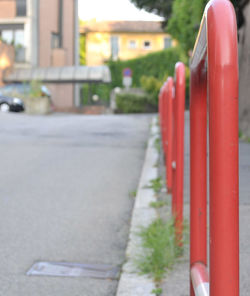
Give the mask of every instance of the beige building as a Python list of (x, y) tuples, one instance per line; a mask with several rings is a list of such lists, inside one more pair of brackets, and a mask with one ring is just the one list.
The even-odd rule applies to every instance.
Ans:
[[(0, 37), (3, 42), (13, 45), (15, 49), (15, 59), (14, 68), (55, 67), (78, 65), (78, 0), (0, 0)], [(52, 98), (54, 105), (60, 109), (67, 109), (79, 104), (75, 87), (71, 82), (67, 84), (49, 84), (48, 87), (52, 93)]]
[(86, 36), (86, 64), (89, 66), (96, 65), (100, 65), (111, 58), (114, 60), (118, 59), (123, 60), (131, 59), (143, 55), (176, 45), (176, 41), (172, 40), (170, 35), (166, 34), (162, 28), (161, 22), (151, 21), (105, 21), (99, 22), (95, 21), (91, 21), (80, 27), (80, 33)]

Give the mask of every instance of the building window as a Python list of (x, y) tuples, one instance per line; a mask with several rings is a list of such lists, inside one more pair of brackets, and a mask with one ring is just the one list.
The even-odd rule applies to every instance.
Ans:
[(27, 9), (26, 4), (26, 0), (16, 0), (16, 16), (26, 16), (27, 11), (26, 11)]
[(118, 60), (119, 50), (119, 38), (116, 36), (111, 36), (110, 42), (111, 44), (111, 55), (112, 59), (116, 60), (117, 58)]
[(19, 46), (23, 46), (23, 48), (25, 44), (24, 41), (24, 30), (22, 29), (13, 30), (9, 29), (3, 30), (2, 29), (0, 33), (1, 37), (1, 40), (6, 43), (10, 45)]
[(60, 37), (58, 33), (56, 33), (52, 32), (51, 35), (51, 47), (52, 49), (59, 48), (59, 37)]
[(143, 46), (143, 48), (147, 50), (151, 49), (151, 41), (144, 41)]
[(136, 41), (134, 40), (130, 40), (129, 43), (128, 47), (130, 48), (128, 49), (136, 49)]
[(171, 37), (165, 37), (164, 40), (164, 49), (170, 48), (172, 45), (172, 41)]
[(12, 30), (2, 30), (1, 33), (1, 40), (6, 43), (10, 45), (13, 45), (14, 43), (14, 31)]
[(25, 62), (25, 49), (24, 30), (22, 29), (4, 29), (0, 31), (1, 39), (4, 42), (10, 45), (14, 46), (15, 52), (15, 62), (19, 63), (24, 62)]

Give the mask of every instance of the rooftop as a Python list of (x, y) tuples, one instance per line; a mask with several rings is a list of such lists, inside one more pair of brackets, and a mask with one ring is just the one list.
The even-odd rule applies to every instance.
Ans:
[(91, 21), (80, 27), (80, 33), (95, 32), (128, 32), (149, 33), (164, 33), (164, 30), (162, 28), (162, 22), (156, 21)]
[(109, 68), (106, 66), (67, 66), (65, 67), (54, 67), (42, 68), (22, 69), (18, 69), (11, 72), (5, 71), (4, 79), (3, 79), (6, 83), (13, 82), (20, 82), (36, 80), (41, 81), (47, 83), (73, 83), (88, 82), (111, 83), (111, 76)]

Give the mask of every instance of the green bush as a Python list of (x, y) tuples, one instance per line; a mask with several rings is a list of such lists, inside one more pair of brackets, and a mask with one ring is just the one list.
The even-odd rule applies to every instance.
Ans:
[(153, 105), (157, 105), (158, 101), (158, 96), (161, 86), (163, 85), (164, 79), (162, 80), (156, 78), (152, 76), (142, 76), (140, 80), (141, 85), (142, 89), (148, 93), (150, 97), (150, 103)]
[[(110, 61), (107, 63), (110, 69), (112, 79), (111, 88), (117, 87), (122, 87), (122, 75), (123, 69), (128, 68), (132, 69), (132, 80), (133, 78), (132, 87), (136, 88), (140, 87), (146, 91), (149, 95), (149, 100), (148, 102), (152, 105), (156, 106), (158, 102), (158, 94), (161, 87), (168, 76), (174, 76), (175, 65), (178, 61), (182, 61), (184, 64), (188, 65), (188, 58), (182, 49), (178, 46), (153, 53), (137, 58), (125, 61)], [(186, 74), (186, 93), (187, 101), (188, 103), (189, 91), (189, 74), (187, 69)]]
[(155, 111), (152, 105), (149, 103), (150, 99), (147, 94), (145, 94), (124, 93), (118, 94), (116, 97), (117, 110), (121, 113), (143, 113)]
[(122, 73), (123, 69), (128, 68), (132, 68), (132, 73), (133, 83), (132, 87), (140, 87), (141, 83), (140, 81), (142, 76), (151, 76), (157, 79), (161, 80), (169, 75), (174, 75), (174, 71), (176, 62), (181, 61), (185, 63), (188, 62), (187, 58), (183, 52), (179, 47), (174, 47), (167, 49), (153, 53), (137, 58), (125, 61), (109, 61), (108, 66), (110, 67), (112, 79), (112, 88), (118, 86), (122, 87)]
[(100, 100), (100, 102), (104, 103), (104, 104), (109, 102), (111, 87), (112, 86), (108, 84), (98, 83), (97, 84), (93, 83), (87, 84), (89, 83), (85, 83), (81, 85), (81, 101), (82, 105), (87, 105), (93, 103), (92, 100), (92, 96), (95, 94), (99, 96)]
[(42, 95), (41, 89), (42, 87), (42, 82), (37, 80), (32, 80), (30, 84), (30, 90), (29, 97), (36, 98), (41, 97)]
[[(121, 103), (121, 107), (120, 111), (129, 110), (129, 112), (144, 112), (142, 110), (155, 110), (158, 103), (158, 94), (161, 86), (168, 76), (169, 75), (174, 76), (174, 71), (176, 62), (181, 61), (187, 64), (188, 60), (179, 46), (175, 47), (153, 53), (133, 59), (125, 61), (108, 61), (107, 64), (110, 69), (112, 80), (111, 84), (82, 84), (81, 99), (83, 105), (92, 103), (90, 98), (93, 94), (97, 94), (102, 102), (109, 102), (110, 92), (114, 87), (123, 87), (122, 81), (123, 79), (123, 69), (127, 68), (131, 68), (133, 81), (132, 88), (142, 88), (149, 95), (145, 97), (144, 103), (140, 102), (144, 100), (139, 96), (135, 95), (133, 100), (136, 105), (134, 108), (130, 107), (131, 101)], [(188, 93), (188, 85), (187, 87), (187, 95)], [(125, 103), (127, 106), (124, 108)]]
[(142, 239), (142, 245), (144, 250), (136, 262), (140, 270), (144, 274), (150, 274), (154, 279), (157, 282), (161, 281), (167, 269), (171, 269), (175, 262), (179, 252), (178, 247), (175, 242), (175, 233), (173, 221), (164, 222), (162, 219), (158, 218), (147, 227), (142, 229), (139, 234)]

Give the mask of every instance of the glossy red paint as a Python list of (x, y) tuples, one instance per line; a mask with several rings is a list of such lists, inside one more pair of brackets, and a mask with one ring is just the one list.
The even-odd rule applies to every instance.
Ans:
[(175, 220), (176, 240), (179, 245), (182, 245), (182, 239), (183, 217), (183, 189), (184, 167), (184, 122), (185, 100), (185, 68), (184, 63), (178, 62), (175, 67), (174, 99), (173, 112), (173, 145), (172, 174), (173, 178), (172, 191), (172, 213)]
[(229, 0), (211, 0), (206, 8), (190, 65), (191, 71), (191, 100), (190, 104), (191, 162), (191, 246), (190, 261), (191, 267), (198, 261), (206, 265), (206, 193), (207, 189), (206, 184), (206, 128), (206, 114), (208, 109), (209, 119), (209, 154), (210, 222), (210, 296), (217, 296), (225, 295), (230, 296), (239, 296), (239, 215), (238, 148), (238, 63), (237, 40), (237, 29), (234, 9)]
[(172, 168), (173, 148), (173, 100), (174, 82), (172, 77), (167, 78), (166, 89), (166, 104), (167, 106), (166, 111), (167, 109), (166, 116), (166, 121), (167, 131), (166, 135), (167, 147), (166, 170), (167, 180), (167, 189), (168, 193), (172, 193)]

